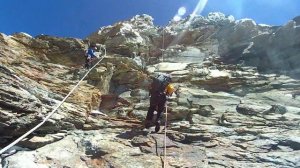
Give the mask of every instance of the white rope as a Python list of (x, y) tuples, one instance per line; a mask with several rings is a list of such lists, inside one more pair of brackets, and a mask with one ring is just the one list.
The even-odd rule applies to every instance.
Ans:
[(165, 33), (165, 28), (163, 28), (162, 32), (163, 30), (162, 39), (162, 63), (164, 60), (164, 49), (165, 45), (164, 47), (165, 44), (165, 40), (164, 42), (165, 38), (165, 34), (164, 31)]
[[(167, 160), (166, 157), (167, 149), (166, 151), (167, 131), (167, 102), (166, 100), (165, 111), (166, 115), (165, 116), (165, 123), (164, 138), (164, 163), (163, 167), (166, 168), (166, 164)], [(164, 56), (165, 40), (165, 28), (163, 28), (162, 41), (162, 63), (164, 60)]]
[(166, 152), (167, 154), (166, 148), (167, 134), (167, 119), (168, 121), (167, 114), (167, 103), (166, 101), (165, 112), (166, 112), (165, 119), (165, 124), (164, 139), (164, 168), (166, 168), (166, 163), (167, 159), (166, 158)]
[(106, 50), (104, 47), (105, 52), (104, 56), (91, 68), (87, 71), (87, 72), (82, 78), (72, 89), (66, 97), (53, 109), (51, 113), (49, 113), (45, 119), (40, 123), (36, 126), (30, 130), (13, 142), (7, 146), (5, 148), (1, 149), (0, 154), (4, 153), (6, 151), (15, 145), (26, 137), (34, 131), (43, 125), (56, 111), (66, 100), (72, 93), (80, 84), (93, 68), (95, 68), (103, 59), (106, 55)]

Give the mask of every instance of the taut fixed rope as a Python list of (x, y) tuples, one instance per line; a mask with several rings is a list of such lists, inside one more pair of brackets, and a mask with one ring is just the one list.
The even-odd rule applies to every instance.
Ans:
[[(166, 149), (167, 133), (167, 103), (166, 101), (165, 109), (165, 113), (166, 113), (165, 117), (165, 121), (164, 136), (164, 160), (163, 167), (166, 168), (166, 160), (167, 162), (166, 155), (167, 152)], [(162, 37), (162, 61), (164, 61), (163, 55), (164, 56), (165, 40), (165, 28), (163, 28)]]
[(168, 120), (167, 115), (167, 102), (165, 108), (165, 114), (166, 112), (165, 117), (165, 123), (164, 138), (164, 168), (166, 168), (166, 148), (167, 134), (167, 118)]
[(76, 84), (64, 99), (53, 109), (51, 113), (49, 113), (45, 119), (43, 121), (33, 128), (17, 139), (13, 142), (7, 146), (5, 148), (1, 149), (0, 154), (4, 153), (6, 151), (15, 145), (29, 135), (34, 131), (43, 125), (56, 111), (66, 100), (80, 84), (93, 68), (95, 68), (103, 59), (106, 55), (106, 50), (104, 47), (105, 52), (104, 56), (91, 68), (90, 68), (77, 84)]

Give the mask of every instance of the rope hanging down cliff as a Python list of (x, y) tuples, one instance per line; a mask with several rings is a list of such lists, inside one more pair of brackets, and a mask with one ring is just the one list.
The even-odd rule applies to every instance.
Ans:
[[(165, 109), (165, 121), (164, 136), (164, 157), (163, 168), (166, 168), (167, 163), (167, 159), (166, 157), (167, 153), (166, 149), (167, 151), (166, 147), (167, 139), (167, 102), (166, 100)], [(165, 28), (163, 28), (162, 41), (162, 62), (163, 60), (165, 45)]]
[(167, 157), (166, 159), (167, 151), (166, 152), (167, 148), (166, 150), (167, 142), (167, 107), (168, 107), (166, 102), (165, 113), (166, 111), (165, 118), (165, 123), (164, 138), (164, 160), (163, 167), (166, 168), (167, 162)]
[(43, 121), (27, 132), (23, 135), (7, 146), (0, 150), (0, 154), (4, 153), (6, 151), (28, 136), (29, 135), (44, 124), (57, 110), (66, 100), (74, 91), (80, 84), (90, 72), (93, 69), (101, 62), (106, 55), (106, 49), (107, 48), (103, 47), (104, 51), (105, 52), (103, 57), (101, 57), (97, 63), (89, 69), (86, 73), (81, 79), (72, 89), (58, 105), (53, 109), (51, 113), (50, 113), (45, 117)]

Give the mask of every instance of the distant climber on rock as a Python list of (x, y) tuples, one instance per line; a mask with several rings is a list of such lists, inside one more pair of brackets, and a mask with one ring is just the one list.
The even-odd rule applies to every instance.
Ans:
[(158, 132), (160, 128), (160, 124), (161, 114), (164, 111), (167, 99), (167, 96), (171, 96), (175, 90), (172, 84), (171, 83), (171, 76), (167, 74), (158, 74), (157, 76), (153, 78), (152, 82), (149, 89), (150, 100), (150, 104), (147, 115), (145, 120), (144, 127), (148, 129), (151, 125), (154, 113), (154, 111), (157, 111), (157, 117), (155, 121), (155, 132)]
[(85, 64), (85, 68), (88, 69), (90, 69), (92, 65), (93, 59), (94, 61), (97, 57), (95, 53), (95, 52), (97, 49), (96, 45), (95, 44), (91, 44), (86, 52), (85, 56), (86, 56)]

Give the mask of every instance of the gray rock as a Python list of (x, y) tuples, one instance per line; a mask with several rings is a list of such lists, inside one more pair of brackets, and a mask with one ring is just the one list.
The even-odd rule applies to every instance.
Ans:
[(260, 115), (266, 112), (269, 108), (268, 106), (264, 106), (256, 104), (239, 104), (236, 108), (237, 112), (238, 112), (245, 115)]
[[(89, 41), (107, 45), (108, 54), (50, 119), (30, 137), (19, 144), (35, 150), (29, 151), (11, 149), (1, 161), (2, 166), (13, 167), (150, 167), (161, 167), (164, 147), (164, 129), (167, 133), (166, 140), (168, 167), (299, 167), (299, 139), (300, 109), (298, 93), (300, 89), (297, 66), (299, 62), (297, 55), (299, 42), (298, 17), (283, 26), (258, 25), (251, 19), (234, 20), (233, 16), (227, 16), (221, 13), (211, 13), (207, 16), (190, 16), (177, 22), (170, 22), (166, 28), (158, 28), (153, 23), (153, 18), (147, 15), (139, 15), (127, 21), (120, 22), (112, 26), (102, 28), (88, 37)], [(61, 38), (42, 35), (34, 38), (24, 32), (9, 36), (0, 33), (0, 78), (0, 125), (1, 143), (6, 143), (16, 138), (41, 121), (68, 93), (86, 71), (75, 68), (82, 66), (85, 46), (83, 40), (71, 38)], [(178, 89), (175, 95), (168, 98), (168, 126), (164, 128), (163, 123), (159, 132), (155, 134), (149, 134), (140, 130), (148, 110), (149, 102), (147, 90), (151, 81), (149, 75), (164, 72), (172, 74), (174, 86)], [(105, 115), (94, 115), (93, 111), (99, 108)], [(61, 130), (70, 130), (66, 136), (60, 134)], [(139, 65), (141, 61), (146, 63), (146, 67)], [(165, 48), (161, 49), (163, 40)], [(135, 59), (129, 58), (135, 55)]]

